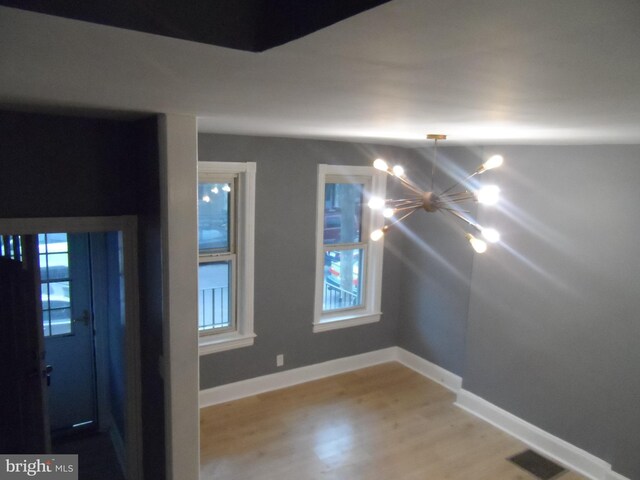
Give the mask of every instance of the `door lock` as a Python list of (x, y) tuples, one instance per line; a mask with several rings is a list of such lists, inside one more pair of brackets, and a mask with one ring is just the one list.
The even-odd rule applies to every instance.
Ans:
[(85, 309), (80, 317), (74, 319), (74, 322), (80, 322), (84, 323), (85, 326), (88, 326), (90, 321), (90, 315), (89, 310)]

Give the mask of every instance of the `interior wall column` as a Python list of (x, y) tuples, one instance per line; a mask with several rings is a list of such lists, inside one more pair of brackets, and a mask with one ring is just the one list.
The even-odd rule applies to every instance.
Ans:
[(159, 363), (164, 375), (165, 396), (166, 479), (171, 480), (197, 480), (199, 476), (199, 415), (198, 404), (199, 382), (197, 339), (197, 161), (197, 119), (192, 116), (167, 114), (159, 116), (159, 140), (161, 197), (163, 288), (163, 358)]

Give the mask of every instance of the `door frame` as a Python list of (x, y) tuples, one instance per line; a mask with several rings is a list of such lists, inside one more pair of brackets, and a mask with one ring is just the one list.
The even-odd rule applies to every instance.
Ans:
[(127, 471), (125, 476), (129, 480), (141, 480), (143, 469), (141, 390), (141, 371), (139, 303), (137, 237), (137, 216), (108, 216), (104, 217), (63, 217), (41, 218), (0, 218), (0, 235), (20, 235), (63, 232), (72, 233), (87, 233), (119, 231), (123, 234), (123, 247), (125, 290), (125, 333), (126, 393), (126, 431), (125, 435)]

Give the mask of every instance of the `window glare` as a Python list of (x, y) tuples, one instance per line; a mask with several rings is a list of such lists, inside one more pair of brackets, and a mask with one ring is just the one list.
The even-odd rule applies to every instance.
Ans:
[(362, 249), (350, 249), (348, 250), (329, 251), (325, 252), (323, 299), (323, 310), (328, 311), (356, 307), (362, 304), (361, 276), (364, 253)]
[(360, 184), (332, 183), (325, 183), (325, 190), (324, 221), (324, 231), (323, 240), (324, 244), (356, 243), (361, 241), (361, 214), (364, 185)]
[(230, 327), (232, 324), (232, 317), (230, 310), (230, 279), (231, 273), (230, 262), (220, 262), (204, 264), (200, 264), (198, 277), (199, 293), (199, 327), (200, 331), (206, 331)]
[(199, 183), (198, 190), (198, 228), (199, 252), (216, 251), (229, 251), (231, 239), (230, 220), (230, 206), (231, 200), (232, 184), (228, 182), (220, 183)]

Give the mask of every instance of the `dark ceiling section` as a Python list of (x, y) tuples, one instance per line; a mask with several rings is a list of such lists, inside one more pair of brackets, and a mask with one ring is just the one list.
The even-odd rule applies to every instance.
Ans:
[(262, 51), (297, 39), (367, 10), (388, 2), (389, 0), (266, 0), (262, 2), (264, 10), (262, 18), (258, 21), (258, 43), (260, 47), (255, 51)]
[(0, 0), (1, 5), (100, 24), (247, 51), (260, 52), (302, 37), (327, 26), (389, 1), (383, 0), (139, 0)]

